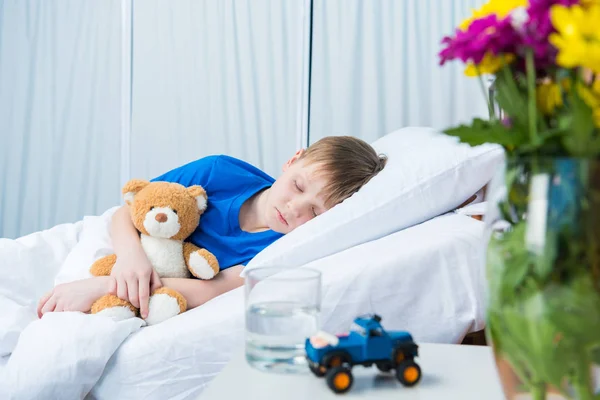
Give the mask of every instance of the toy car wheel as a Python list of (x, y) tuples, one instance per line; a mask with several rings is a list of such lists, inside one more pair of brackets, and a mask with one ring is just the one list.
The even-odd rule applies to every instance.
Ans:
[(318, 377), (322, 377), (325, 376), (326, 370), (327, 369), (323, 366), (311, 363), (310, 362), (309, 367), (310, 371), (316, 376)]
[(404, 361), (396, 367), (396, 376), (399, 381), (405, 386), (413, 386), (418, 383), (421, 377), (421, 370), (418, 364), (411, 360)]
[(350, 369), (345, 367), (335, 367), (331, 369), (327, 372), (326, 377), (327, 384), (332, 391), (336, 393), (344, 393), (349, 390), (352, 385), (353, 381), (353, 377)]
[(350, 355), (346, 352), (339, 351), (337, 352), (333, 352), (326, 355), (323, 359), (321, 364), (325, 366), (328, 370), (329, 369), (341, 366), (344, 364), (351, 364), (351, 359)]
[(377, 368), (381, 371), (384, 372), (389, 372), (392, 368), (392, 363), (389, 361), (384, 361), (376, 363)]
[(394, 350), (392, 361), (394, 366), (400, 365), (400, 364), (408, 359), (405, 354), (403, 350), (400, 348), (398, 348)]

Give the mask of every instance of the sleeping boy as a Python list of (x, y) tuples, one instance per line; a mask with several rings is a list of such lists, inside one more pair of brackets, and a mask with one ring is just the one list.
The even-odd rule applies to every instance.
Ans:
[(110, 276), (100, 276), (59, 285), (41, 299), (38, 305), (38, 317), (48, 312), (73, 311), (89, 312), (93, 302), (104, 294), (111, 293), (139, 308), (142, 318), (147, 318), (149, 297), (152, 292), (164, 285), (176, 290), (186, 298), (188, 309), (194, 308), (217, 296), (242, 285), (241, 270), (256, 254), (282, 236), (343, 201), (357, 191), (384, 168), (388, 158), (377, 154), (371, 146), (362, 140), (348, 136), (331, 136), (320, 140), (304, 150), (300, 150), (284, 164), (281, 176), (276, 180), (248, 163), (228, 156), (209, 156), (190, 163), (159, 176), (153, 180), (175, 182), (185, 186), (200, 185), (207, 191), (209, 207), (202, 217), (198, 229), (186, 240), (213, 253), (218, 259), (221, 270), (217, 277), (208, 281), (179, 278), (159, 278), (141, 246), (139, 235), (131, 220), (128, 205), (121, 207), (114, 215), (111, 222), (111, 237), (117, 259)]

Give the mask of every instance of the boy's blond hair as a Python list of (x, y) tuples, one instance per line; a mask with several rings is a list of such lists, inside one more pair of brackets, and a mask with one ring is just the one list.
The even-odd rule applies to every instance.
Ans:
[(331, 136), (321, 139), (307, 148), (300, 158), (308, 163), (318, 164), (320, 175), (324, 177), (328, 183), (324, 188), (325, 206), (330, 208), (346, 199), (356, 192), (385, 167), (388, 158), (384, 155), (378, 155), (374, 149), (369, 144), (362, 140), (351, 136)]

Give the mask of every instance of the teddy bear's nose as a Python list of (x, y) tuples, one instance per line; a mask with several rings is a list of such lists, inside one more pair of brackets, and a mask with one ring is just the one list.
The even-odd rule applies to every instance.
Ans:
[(156, 221), (162, 223), (167, 221), (167, 215), (163, 213), (158, 213), (155, 217)]

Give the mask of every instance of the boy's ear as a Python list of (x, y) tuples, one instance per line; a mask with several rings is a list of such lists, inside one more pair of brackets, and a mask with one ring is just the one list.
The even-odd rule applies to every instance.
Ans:
[(133, 199), (136, 194), (145, 187), (151, 183), (146, 180), (132, 179), (125, 184), (122, 190), (122, 192), (125, 202), (130, 206), (133, 201)]
[(305, 151), (304, 149), (301, 149), (297, 151), (293, 157), (292, 157), (284, 164), (282, 169), (284, 172), (295, 162), (303, 155)]

